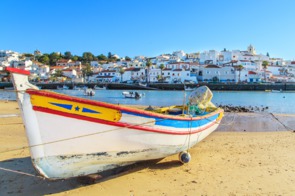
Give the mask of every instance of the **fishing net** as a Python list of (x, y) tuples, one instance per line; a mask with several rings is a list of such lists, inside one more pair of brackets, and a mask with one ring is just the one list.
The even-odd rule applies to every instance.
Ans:
[(187, 105), (190, 112), (190, 113), (195, 114), (199, 114), (205, 112), (205, 111), (208, 112), (212, 111), (216, 109), (216, 107), (211, 101), (213, 95), (210, 89), (206, 86), (202, 86), (198, 88), (191, 93), (188, 99), (189, 101)]

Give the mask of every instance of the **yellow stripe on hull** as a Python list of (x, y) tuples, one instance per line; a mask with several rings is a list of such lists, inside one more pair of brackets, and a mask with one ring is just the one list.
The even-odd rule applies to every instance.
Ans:
[(31, 95), (31, 102), (33, 106), (35, 106), (49, 109), (61, 112), (65, 112), (66, 113), (79, 115), (103, 120), (114, 122), (118, 122), (121, 118), (122, 114), (119, 110), (112, 109), (104, 107), (98, 106), (82, 103), (78, 103), (73, 101), (63, 100), (55, 98), (46, 97), (38, 95)]

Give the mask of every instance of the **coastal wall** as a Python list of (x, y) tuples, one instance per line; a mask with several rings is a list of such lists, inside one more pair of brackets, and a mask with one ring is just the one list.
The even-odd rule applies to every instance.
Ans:
[[(188, 87), (193, 88), (204, 85), (208, 86), (211, 90), (228, 91), (257, 91), (276, 90), (291, 91), (295, 91), (295, 83), (263, 83), (259, 84), (249, 83), (241, 84), (231, 83), (227, 84), (221, 83), (210, 83), (188, 84), (179, 84), (157, 83), (150, 83), (147, 87), (136, 84), (111, 83), (85, 83), (87, 84), (81, 83), (36, 83), (35, 85), (39, 86), (43, 89), (57, 89), (57, 86), (67, 85), (71, 90), (75, 86), (86, 86), (92, 89), (96, 85), (99, 87), (107, 86), (108, 89), (123, 90), (121, 89), (128, 90), (184, 90), (185, 86)], [(12, 87), (12, 83), (5, 82), (0, 84), (0, 89), (4, 89), (6, 87)]]

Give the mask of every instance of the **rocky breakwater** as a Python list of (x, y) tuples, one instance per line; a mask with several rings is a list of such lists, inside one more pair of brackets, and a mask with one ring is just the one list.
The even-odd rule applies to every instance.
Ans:
[(217, 105), (218, 107), (223, 108), (225, 112), (268, 112), (266, 111), (270, 108), (267, 106), (260, 106), (262, 107), (256, 106), (237, 106), (229, 105), (225, 105), (219, 104), (221, 105)]

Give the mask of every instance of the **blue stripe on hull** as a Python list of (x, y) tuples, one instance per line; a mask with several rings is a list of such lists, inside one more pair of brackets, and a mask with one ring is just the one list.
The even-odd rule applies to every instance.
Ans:
[(144, 115), (130, 112), (123, 112), (123, 113), (131, 115), (143, 117), (147, 118), (151, 118), (155, 119), (155, 125), (162, 126), (172, 127), (175, 128), (196, 128), (207, 124), (217, 119), (217, 118), (219, 114), (214, 115), (210, 117), (204, 119), (200, 119), (192, 121), (188, 120), (178, 120), (161, 118)]

